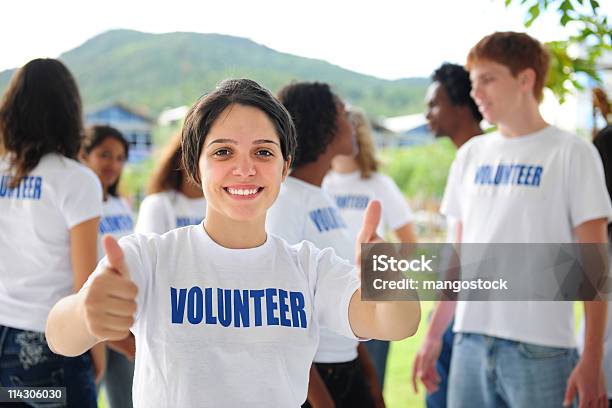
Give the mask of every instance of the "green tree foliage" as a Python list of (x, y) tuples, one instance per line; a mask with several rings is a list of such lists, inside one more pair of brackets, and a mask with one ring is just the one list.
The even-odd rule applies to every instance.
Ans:
[[(514, 3), (518, 3), (527, 10), (524, 24), (527, 28), (533, 25), (545, 11), (555, 11), (559, 17), (559, 23), (573, 33), (566, 38), (547, 43), (552, 58), (547, 85), (562, 102), (568, 94), (572, 92), (572, 88), (582, 90), (582, 86), (577, 80), (577, 74), (585, 74), (600, 84), (601, 80), (596, 69), (596, 60), (606, 52), (612, 51), (612, 27), (608, 20), (608, 16), (601, 12), (601, 8), (598, 0), (504, 0), (507, 7)], [(569, 55), (567, 50), (577, 46), (581, 49), (581, 55), (577, 57)]]
[(395, 182), (406, 196), (412, 199), (441, 199), (443, 194), (449, 169), (456, 153), (456, 149), (449, 138), (437, 139), (434, 143), (412, 147), (384, 151), (381, 156), (383, 163), (383, 172), (389, 175)]

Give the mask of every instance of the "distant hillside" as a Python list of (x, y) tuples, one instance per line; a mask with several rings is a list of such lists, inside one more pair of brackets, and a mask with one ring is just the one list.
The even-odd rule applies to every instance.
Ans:
[[(317, 80), (331, 83), (341, 96), (353, 104), (363, 107), (372, 115), (394, 116), (422, 111), (424, 94), (428, 83), (427, 78), (413, 78), (390, 81), (356, 73), (320, 60), (315, 60), (278, 52), (247, 39), (215, 34), (178, 33), (152, 34), (128, 30), (113, 30), (94, 37), (80, 46), (61, 55), (60, 59), (64, 61), (76, 76), (87, 108), (115, 101), (122, 101), (151, 115), (156, 115), (165, 108), (184, 104), (191, 105), (197, 97), (213, 88), (221, 79), (232, 77), (247, 77), (257, 81), (274, 91), (293, 80)], [(14, 70), (0, 72), (0, 92), (4, 91)]]

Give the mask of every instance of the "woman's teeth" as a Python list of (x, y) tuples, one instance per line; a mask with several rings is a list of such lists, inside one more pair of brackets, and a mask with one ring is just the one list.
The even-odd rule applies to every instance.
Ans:
[(241, 189), (227, 188), (227, 190), (230, 194), (235, 195), (252, 195), (256, 194), (259, 190), (259, 188), (249, 189)]

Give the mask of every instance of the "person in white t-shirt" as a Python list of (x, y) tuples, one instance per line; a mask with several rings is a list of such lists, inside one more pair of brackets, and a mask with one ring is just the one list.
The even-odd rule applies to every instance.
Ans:
[[(375, 199), (381, 201), (382, 211), (382, 221), (377, 232), (380, 237), (391, 231), (399, 242), (410, 243), (416, 242), (411, 222), (412, 212), (404, 196), (395, 183), (389, 176), (379, 173), (374, 143), (369, 122), (362, 111), (355, 109), (351, 109), (350, 114), (351, 121), (355, 129), (357, 150), (353, 155), (338, 155), (332, 159), (332, 167), (323, 180), (322, 187), (324, 191), (333, 197), (342, 217), (347, 223), (350, 237), (353, 241), (358, 234), (368, 203)], [(364, 344), (375, 367), (380, 388), (384, 387), (384, 376), (389, 345), (387, 341), (372, 340)]]
[(44, 332), (49, 311), (58, 300), (81, 289), (97, 262), (96, 240), (102, 201), (100, 183), (94, 173), (76, 160), (82, 139), (82, 105), (77, 85), (72, 75), (60, 61), (52, 59), (35, 59), (20, 68), (13, 77), (0, 106), (0, 387), (66, 387), (66, 402), (68, 406), (97, 407), (95, 380), (104, 373), (104, 346), (98, 346), (88, 354), (89, 346), (70, 357), (56, 356), (48, 346)]
[[(460, 148), (451, 169), (440, 212), (457, 220), (458, 241), (466, 243), (607, 243), (606, 226), (612, 214), (610, 200), (606, 192), (601, 162), (593, 146), (575, 136), (546, 123), (538, 111), (548, 66), (548, 54), (539, 42), (523, 33), (498, 32), (482, 38), (470, 51), (467, 65), (472, 84), (472, 96), (486, 120), (499, 126), (497, 133), (474, 137)], [(578, 397), (581, 406), (605, 406), (607, 402), (602, 365), (603, 338), (607, 309), (606, 302), (584, 302), (586, 325), (585, 352), (577, 359), (572, 302), (551, 301), (489, 302), (457, 302), (454, 329), (456, 333), (451, 364), (448, 401), (450, 407), (536, 406), (540, 407), (570, 405)], [(434, 319), (448, 322), (452, 318), (452, 314), (434, 314)]]
[(190, 225), (196, 225), (201, 222), (206, 211), (206, 201), (200, 187), (193, 184), (189, 179), (181, 163), (182, 150), (180, 134), (176, 134), (167, 144), (148, 183), (146, 191), (147, 195), (140, 206), (135, 231), (141, 233), (153, 233), (162, 234), (172, 229)]
[[(605, 128), (598, 132), (593, 142), (602, 160), (608, 193), (612, 200), (612, 125), (608, 124)], [(605, 328), (604, 341), (603, 364), (604, 369), (609, 406), (612, 406), (612, 302), (608, 301), (608, 316)], [(584, 319), (581, 323), (578, 340), (579, 351), (583, 352), (584, 346), (585, 324), (584, 326)], [(608, 223), (608, 239), (612, 239), (612, 223)], [(605, 103), (608, 103), (606, 98), (604, 97)]]
[[(354, 131), (342, 100), (330, 90), (329, 85), (322, 83), (293, 83), (279, 90), (279, 98), (295, 122), (297, 135), (297, 148), (290, 175), (283, 184), (278, 199), (270, 210), (267, 222), (268, 230), (294, 245), (306, 239), (320, 248), (332, 247), (340, 257), (352, 263), (355, 258), (355, 237), (349, 236), (349, 229), (332, 200), (321, 188), (322, 180), (331, 167), (331, 160), (339, 154), (352, 154), (355, 150)], [(333, 403), (338, 406), (369, 407), (383, 402), (382, 392), (378, 383), (375, 370), (364, 346), (356, 340), (344, 337), (322, 327), (320, 340), (311, 371), (307, 402), (304, 406), (327, 406)]]
[[(360, 283), (353, 266), (335, 255), (332, 249), (320, 250), (307, 241), (294, 246), (265, 230), (266, 213), (276, 199), (282, 180), (286, 177), (295, 147), (295, 129), (288, 113), (272, 95), (252, 80), (224, 80), (216, 89), (200, 98), (188, 113), (182, 132), (183, 161), (189, 177), (202, 186), (207, 202), (206, 216), (200, 225), (179, 228), (162, 235), (136, 233), (120, 240), (119, 245), (109, 236), (104, 241), (106, 255), (81, 292), (58, 301), (49, 315), (46, 331), (48, 342), (56, 352), (66, 355), (77, 354), (98, 342), (125, 337), (130, 329), (136, 337), (136, 363), (133, 394), (134, 405), (138, 407), (163, 406), (199, 407), (240, 406), (299, 406), (306, 398), (309, 369), (318, 341), (320, 327), (324, 326), (348, 337), (400, 339), (415, 333), (420, 317), (419, 302), (361, 302)], [(377, 242), (375, 231), (380, 215), (380, 205), (376, 201), (371, 206), (360, 237), (361, 242)]]
[[(87, 128), (81, 150), (81, 161), (96, 173), (102, 185), (103, 195), (102, 215), (99, 228), (98, 255), (100, 260), (103, 256), (102, 236), (106, 234), (110, 235), (117, 239), (133, 233), (134, 226), (132, 212), (129, 206), (118, 193), (118, 186), (121, 174), (128, 158), (129, 144), (120, 131), (112, 127), (103, 125), (96, 125)], [(130, 335), (125, 340), (109, 342), (106, 354), (106, 371), (103, 381), (111, 407), (123, 407), (127, 408), (132, 406), (131, 393), (134, 368), (133, 360), (135, 352), (135, 344), (134, 337)]]
[[(482, 117), (474, 101), (470, 96), (471, 88), (469, 74), (462, 65), (443, 63), (431, 76), (432, 82), (428, 88), (425, 99), (427, 108), (426, 116), (430, 130), (436, 138), (448, 137), (457, 149), (473, 137), (483, 133), (480, 124)], [(454, 337), (452, 329), (453, 321), (443, 327), (429, 325), (423, 341), (424, 345), (416, 355), (413, 364), (412, 374), (413, 390), (418, 393), (417, 379), (422, 380), (427, 389), (426, 404), (427, 408), (446, 408), (447, 401), (448, 382)], [(456, 220), (446, 216), (446, 243), (454, 243), (456, 239)], [(439, 314), (444, 307), (455, 308), (451, 302), (442, 302), (436, 310)]]

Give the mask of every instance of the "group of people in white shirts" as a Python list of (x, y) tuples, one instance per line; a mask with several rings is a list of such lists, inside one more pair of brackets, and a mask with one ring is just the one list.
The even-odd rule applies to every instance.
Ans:
[[(81, 102), (76, 82), (61, 61), (37, 58), (17, 71), (0, 105), (0, 386), (65, 386), (68, 406), (96, 406), (96, 383), (104, 382), (112, 406), (245, 406), (380, 407), (388, 343), (414, 335), (420, 320), (419, 301), (377, 302), (360, 300), (360, 243), (378, 243), (390, 231), (399, 242), (415, 242), (410, 209), (393, 180), (379, 173), (367, 120), (361, 111), (348, 111), (342, 99), (327, 84), (306, 82), (288, 84), (275, 95), (249, 79), (226, 80), (194, 103), (179, 134), (170, 141), (159, 160), (134, 224), (130, 207), (118, 196), (117, 185), (130, 149), (120, 132), (107, 126), (92, 126), (83, 135)], [(612, 213), (599, 157), (589, 144), (543, 121), (538, 109), (548, 65), (547, 53), (537, 40), (520, 33), (494, 33), (473, 46), (467, 60), (473, 102), (456, 104), (456, 92), (438, 83), (428, 94), (431, 128), (449, 134), (460, 148), (450, 174), (441, 210), (452, 222), (453, 242), (607, 242), (606, 227)], [(444, 389), (434, 406), (556, 406), (579, 401), (580, 406), (607, 406), (602, 362), (607, 303), (586, 301), (584, 351), (579, 358), (575, 350), (571, 304), (559, 302), (463, 303), (439, 302), (415, 364), (414, 379), (422, 381), (431, 395)], [(542, 167), (539, 185), (491, 185), (474, 182), (477, 166), (516, 163)], [(443, 382), (436, 367), (445, 333), (454, 314), (456, 335)], [(499, 127), (496, 133), (479, 137), (478, 115)], [(440, 109), (452, 110), (445, 120)]]

